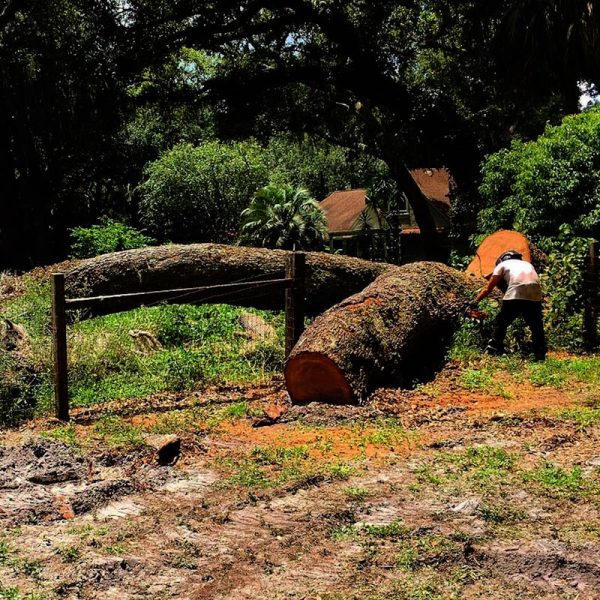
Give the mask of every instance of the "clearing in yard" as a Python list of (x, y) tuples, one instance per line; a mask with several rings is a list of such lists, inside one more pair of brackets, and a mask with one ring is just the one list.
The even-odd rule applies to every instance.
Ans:
[[(554, 354), (546, 363), (531, 364), (516, 358), (472, 357), (453, 361), (430, 382), (410, 390), (379, 389), (364, 407), (319, 405), (288, 407), (282, 383), (276, 379), (259, 385), (217, 387), (200, 391), (155, 394), (144, 398), (75, 409), (71, 425), (42, 418), (3, 433), (0, 454), (0, 596), (7, 598), (163, 598), (372, 600), (470, 598), (597, 598), (600, 581), (600, 358)], [(175, 465), (159, 466), (146, 434), (175, 434), (181, 439), (181, 456)]]

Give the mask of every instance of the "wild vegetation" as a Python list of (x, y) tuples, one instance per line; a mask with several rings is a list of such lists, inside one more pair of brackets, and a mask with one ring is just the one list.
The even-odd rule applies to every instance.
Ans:
[[(600, 238), (600, 110), (580, 107), (582, 92), (592, 104), (599, 94), (600, 13), (590, 0), (411, 1), (257, 0), (5, 0), (0, 3), (0, 245), (0, 592), (1, 600), (56, 600), (61, 597), (370, 600), (593, 599), (600, 588), (600, 356), (582, 351), (583, 257), (592, 238)], [(410, 169), (447, 167), (453, 175), (450, 245), (453, 265), (463, 268), (483, 236), (504, 226), (524, 232), (538, 248), (550, 352), (545, 362), (530, 363), (528, 333), (520, 322), (509, 331), (506, 357), (483, 355), (498, 306), (497, 298), (481, 303), (487, 319), (461, 318), (441, 363), (430, 369), (440, 331), (427, 338), (426, 350), (398, 387), (369, 389), (362, 406), (292, 405), (283, 383), (284, 316), (280, 313), (222, 305), (157, 305), (89, 319), (75, 313), (68, 325), (70, 423), (54, 420), (49, 272), (69, 269), (80, 259), (157, 244), (208, 242), (307, 250), (327, 248), (327, 223), (317, 202), (337, 189), (366, 188), (370, 206), (393, 218), (407, 200), (424, 240), (423, 257), (447, 260), (447, 251)], [(365, 354), (377, 365), (396, 312), (381, 306), (387, 288), (366, 303)], [(435, 322), (422, 303), (406, 316), (406, 330)], [(389, 234), (385, 256), (395, 257), (400, 234)], [(339, 347), (361, 327), (341, 329)], [(409, 288), (391, 307), (417, 295)], [(455, 290), (447, 304), (463, 305)], [(130, 269), (132, 283), (146, 274)], [(368, 272), (388, 267), (366, 262)]]
[[(516, 135), (529, 140), (540, 134), (548, 120), (552, 123), (577, 110), (580, 82), (597, 83), (595, 18), (587, 2), (548, 1), (547, 11), (536, 11), (536, 2), (415, 2), (341, 3), (300, 0), (276, 5), (256, 0), (200, 2), (137, 2), (66, 0), (51, 4), (39, 0), (7, 1), (0, 23), (0, 51), (2, 58), (2, 187), (12, 200), (1, 215), (0, 255), (3, 268), (24, 268), (65, 257), (69, 242), (69, 228), (94, 225), (103, 215), (137, 227), (141, 219), (153, 236), (189, 239), (188, 220), (180, 233), (171, 229), (179, 214), (172, 214), (165, 233), (157, 206), (175, 199), (158, 197), (159, 184), (145, 184), (146, 196), (134, 190), (162, 165), (189, 154), (208, 152), (215, 158), (230, 144), (243, 143), (255, 163), (248, 144), (270, 149), (269, 170), (287, 172), (282, 183), (307, 187), (316, 198), (338, 187), (369, 185), (368, 172), (384, 170), (406, 195), (433, 252), (437, 238), (423, 198), (408, 174), (407, 167), (448, 166), (456, 178), (462, 199), (455, 202), (456, 222), (465, 226), (480, 206), (476, 192), (483, 155), (504, 148)], [(193, 239), (207, 239), (216, 216), (209, 206), (197, 208), (207, 216)], [(182, 209), (196, 220), (200, 218), (182, 189)], [(543, 58), (522, 61), (524, 42), (530, 55)], [(533, 23), (535, 35), (522, 34)], [(222, 202), (224, 214), (233, 212)], [(218, 189), (214, 178), (208, 189)]]

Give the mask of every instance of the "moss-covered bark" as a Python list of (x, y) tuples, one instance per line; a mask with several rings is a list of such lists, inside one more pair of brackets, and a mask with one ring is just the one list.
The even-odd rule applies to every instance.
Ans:
[(440, 263), (421, 262), (389, 269), (364, 290), (338, 304), (316, 319), (304, 333), (288, 359), (285, 369), (286, 384), (293, 403), (316, 401), (339, 403), (359, 403), (378, 386), (408, 383), (414, 379), (415, 367), (423, 363), (432, 364), (444, 349), (450, 333), (458, 323), (458, 316), (466, 303), (482, 283), (480, 279), (468, 276)]
[[(209, 244), (195, 244), (152, 247), (108, 254), (84, 261), (66, 274), (67, 297), (107, 295), (175, 288), (216, 285), (246, 280), (252, 282), (263, 278), (283, 278), (287, 251)], [(347, 297), (361, 290), (391, 266), (389, 265), (329, 254), (309, 252), (306, 257), (306, 310), (308, 314), (318, 314)], [(241, 305), (270, 309), (283, 309), (283, 294), (272, 294), (239, 301)]]

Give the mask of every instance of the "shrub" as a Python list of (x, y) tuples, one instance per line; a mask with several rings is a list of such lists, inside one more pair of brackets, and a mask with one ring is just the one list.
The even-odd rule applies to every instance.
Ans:
[(584, 297), (583, 292), (584, 262), (590, 239), (572, 236), (569, 226), (561, 226), (560, 234), (555, 238), (546, 238), (539, 241), (540, 247), (546, 252), (548, 257), (546, 267), (541, 276), (543, 287), (546, 293), (545, 302), (545, 327), (549, 342), (552, 346), (570, 349), (579, 349), (583, 344), (582, 334)]
[(483, 180), (480, 191), (486, 206), (479, 215), (479, 226), (481, 231), (488, 233), (504, 228), (515, 228), (535, 239), (556, 236), (561, 225), (568, 224), (574, 236), (600, 238), (600, 108), (592, 108), (580, 114), (566, 117), (559, 126), (548, 126), (544, 134), (534, 141), (526, 143), (515, 141), (510, 148), (491, 155), (483, 165)]
[(154, 240), (142, 232), (124, 224), (104, 217), (98, 224), (88, 227), (76, 227), (70, 231), (72, 240), (71, 247), (71, 258), (86, 258), (117, 251), (139, 248), (152, 244)]
[(254, 142), (224, 143), (212, 141), (196, 147), (186, 143), (176, 146), (146, 167), (145, 180), (137, 189), (141, 197), (141, 218), (152, 234), (162, 241), (167, 240), (178, 242), (221, 242), (233, 239), (239, 228), (241, 211), (246, 207), (255, 191), (268, 182), (268, 171), (261, 148)]
[(560, 125), (547, 128), (544, 134), (534, 141), (529, 142), (515, 141), (510, 148), (491, 155), (483, 165), (483, 180), (480, 190), (486, 206), (479, 214), (479, 228), (481, 233), (490, 233), (503, 227), (524, 232), (548, 257), (546, 268), (541, 277), (546, 296), (545, 307), (546, 329), (551, 346), (578, 349), (582, 342), (583, 280), (583, 262), (590, 238), (600, 238), (600, 108), (596, 107), (579, 114), (566, 117)]

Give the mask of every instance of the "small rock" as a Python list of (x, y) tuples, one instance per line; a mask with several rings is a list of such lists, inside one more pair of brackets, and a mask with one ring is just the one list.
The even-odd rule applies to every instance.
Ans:
[(476, 513), (480, 505), (480, 500), (473, 498), (467, 499), (450, 509), (452, 512), (464, 514), (471, 515)]
[(260, 316), (250, 313), (241, 313), (240, 319), (240, 323), (247, 337), (252, 340), (261, 340), (266, 342), (273, 341), (276, 337), (276, 330)]

